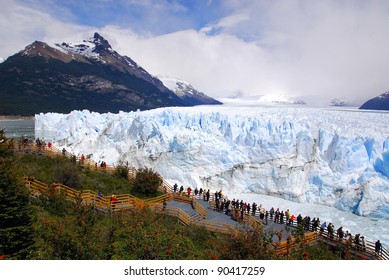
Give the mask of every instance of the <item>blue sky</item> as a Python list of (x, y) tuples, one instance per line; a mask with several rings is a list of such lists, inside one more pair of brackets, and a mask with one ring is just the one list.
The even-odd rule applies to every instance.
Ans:
[(154, 35), (159, 35), (174, 32), (185, 29), (194, 29), (198, 30), (209, 23), (219, 20), (230, 12), (228, 6), (224, 6), (222, 1), (199, 0), (195, 1), (187, 0), (98, 0), (79, 1), (75, 0), (69, 0), (65, 1), (57, 0), (45, 0), (41, 1), (27, 0), (18, 1), (25, 5), (48, 13), (57, 18), (62, 18), (81, 25), (94, 26), (99, 28), (109, 25), (115, 25), (124, 28), (131, 28), (140, 33), (150, 33)]
[(324, 103), (333, 98), (341, 98), (357, 105), (388, 90), (389, 56), (387, 50), (389, 43), (389, 1), (383, 0), (330, 0), (322, 1), (300, 0), (203, 0), (194, 1), (174, 0), (97, 0), (93, 1), (71, 0), (2, 0), (0, 6), (0, 57), (6, 58), (36, 40), (54, 43), (69, 42), (78, 42), (93, 35), (97, 31), (108, 40), (116, 51), (129, 56), (153, 75), (162, 74), (186, 80), (203, 92), (214, 97), (227, 97), (239, 94), (248, 96), (267, 95), (282, 95), (291, 96), (308, 101)]

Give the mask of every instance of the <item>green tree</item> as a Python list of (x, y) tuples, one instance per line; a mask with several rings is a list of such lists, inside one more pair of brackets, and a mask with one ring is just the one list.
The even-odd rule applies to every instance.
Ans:
[(121, 178), (128, 179), (129, 169), (128, 165), (125, 165), (120, 163), (116, 166), (114, 171), (113, 176), (117, 178)]
[(30, 207), (28, 190), (24, 187), (23, 183), (16, 174), (11, 158), (0, 159), (0, 254), (7, 256), (13, 259), (28, 259), (32, 252), (34, 241), (34, 237), (32, 228), (32, 208)]
[(151, 169), (146, 167), (146, 168), (139, 169), (136, 174), (135, 180), (133, 186), (134, 192), (142, 195), (149, 196), (153, 196), (157, 194), (158, 193), (158, 189), (162, 184), (163, 180), (161, 176), (157, 173)]
[(1, 129), (0, 132), (0, 158), (2, 158), (9, 157), (12, 153), (12, 151), (10, 150), (13, 145), (13, 139), (9, 140), (5, 135), (4, 129)]

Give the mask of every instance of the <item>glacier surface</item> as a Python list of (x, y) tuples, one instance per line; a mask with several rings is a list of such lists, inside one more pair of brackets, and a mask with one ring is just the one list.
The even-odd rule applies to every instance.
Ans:
[(74, 111), (69, 114), (48, 113), (35, 115), (35, 136), (45, 139), (78, 155), (89, 155), (96, 161), (104, 160), (109, 164), (126, 162), (135, 167), (151, 167), (162, 175), (168, 182), (182, 184), (186, 186), (207, 188), (232, 193), (269, 195), (308, 205), (324, 205), (362, 216), (389, 219), (389, 112), (375, 112), (333, 108), (310, 108), (291, 106), (249, 106), (240, 104), (240, 106), (202, 106), (187, 108), (163, 108), (145, 111), (100, 114), (87, 111)]

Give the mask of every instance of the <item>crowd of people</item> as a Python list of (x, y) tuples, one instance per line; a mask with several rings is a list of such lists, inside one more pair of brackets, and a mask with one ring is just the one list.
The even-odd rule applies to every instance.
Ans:
[[(285, 210), (276, 209), (273, 207), (268, 210), (254, 202), (251, 204), (235, 198), (231, 200), (224, 196), (221, 190), (214, 193), (214, 203), (209, 204), (213, 206), (213, 210), (224, 213), (233, 219), (239, 221), (243, 220), (246, 215), (258, 216), (261, 222), (263, 222), (266, 226), (270, 222), (281, 224), (292, 227), (297, 227), (302, 226), (304, 230), (314, 232), (319, 231), (319, 233), (324, 235), (324, 232), (327, 231), (328, 237), (332, 240), (336, 240), (348, 244), (353, 245), (362, 250), (366, 250), (366, 244), (365, 237), (358, 233), (353, 236), (348, 230), (344, 231), (341, 225), (335, 232), (335, 227), (333, 223), (321, 222), (319, 217), (314, 217), (312, 220), (310, 216), (303, 217), (300, 213), (296, 216), (292, 214), (289, 209)], [(195, 188), (192, 194), (192, 190), (189, 186), (185, 192), (183, 184), (179, 189), (177, 183), (175, 183), (173, 187), (173, 193), (184, 194), (190, 197), (192, 195), (197, 198), (203, 198), (204, 201), (210, 201), (211, 194), (210, 189), (206, 190)], [(378, 254), (382, 254), (382, 245), (378, 239), (375, 243), (375, 252)]]

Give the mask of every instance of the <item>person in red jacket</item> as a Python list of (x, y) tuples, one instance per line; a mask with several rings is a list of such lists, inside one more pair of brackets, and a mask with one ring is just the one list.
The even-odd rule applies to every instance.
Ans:
[(117, 199), (115, 195), (112, 195), (111, 200), (111, 207), (113, 211), (115, 208), (115, 204), (117, 203)]

